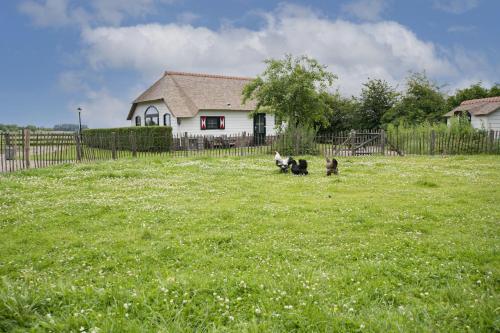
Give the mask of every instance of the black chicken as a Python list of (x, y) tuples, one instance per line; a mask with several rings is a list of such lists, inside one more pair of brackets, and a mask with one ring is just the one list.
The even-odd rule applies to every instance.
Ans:
[(307, 161), (302, 159), (299, 159), (298, 164), (297, 163), (293, 158), (289, 158), (288, 164), (291, 165), (291, 170), (293, 174), (298, 175), (306, 175), (308, 174), (307, 167)]

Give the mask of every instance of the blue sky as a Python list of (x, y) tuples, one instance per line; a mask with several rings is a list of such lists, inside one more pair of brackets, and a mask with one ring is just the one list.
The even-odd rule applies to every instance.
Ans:
[(270, 57), (281, 57), (284, 53), (305, 54), (316, 58), (339, 76), (334, 86), (346, 95), (357, 94), (361, 85), (368, 77), (385, 79), (402, 89), (408, 71), (424, 71), (443, 86), (445, 91), (451, 93), (456, 89), (481, 80), (487, 86), (500, 81), (500, 0), (419, 0), (263, 1), (239, 0), (225, 1), (157, 0), (25, 0), (21, 1), (1, 1), (0, 6), (0, 97), (4, 104), (0, 113), (0, 123), (32, 124), (50, 126), (60, 123), (75, 123), (77, 106), (84, 107), (83, 121), (93, 127), (121, 126), (128, 124), (125, 120), (131, 101), (166, 70), (175, 70), (251, 76), (263, 71), (263, 59)]

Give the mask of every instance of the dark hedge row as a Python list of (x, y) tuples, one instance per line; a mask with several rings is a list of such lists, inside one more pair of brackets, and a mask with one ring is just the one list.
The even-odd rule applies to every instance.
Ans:
[(111, 149), (115, 146), (117, 150), (124, 150), (133, 151), (135, 145), (135, 150), (141, 152), (162, 152), (171, 151), (173, 142), (172, 133), (172, 128), (165, 126), (148, 126), (146, 127), (128, 127), (118, 128), (96, 129), (87, 129), (82, 131), (82, 143), (87, 146), (96, 148)]

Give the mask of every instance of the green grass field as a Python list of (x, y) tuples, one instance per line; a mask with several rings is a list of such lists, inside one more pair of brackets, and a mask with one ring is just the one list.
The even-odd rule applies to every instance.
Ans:
[(311, 175), (304, 177), (278, 173), (271, 156), (222, 158), (170, 158), (164, 157), (60, 166), (0, 175), (0, 332), (114, 332), (251, 331), (405, 332), (500, 331), (500, 315), (500, 156), (436, 157), (364, 157), (340, 159), (340, 176), (325, 177), (321, 157), (309, 157)]

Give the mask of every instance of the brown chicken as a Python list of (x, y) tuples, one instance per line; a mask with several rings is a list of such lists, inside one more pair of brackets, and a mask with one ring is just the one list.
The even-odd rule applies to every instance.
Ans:
[(338, 174), (338, 161), (334, 158), (331, 160), (327, 158), (326, 159), (326, 172), (327, 176), (330, 176), (332, 173), (336, 175)]

